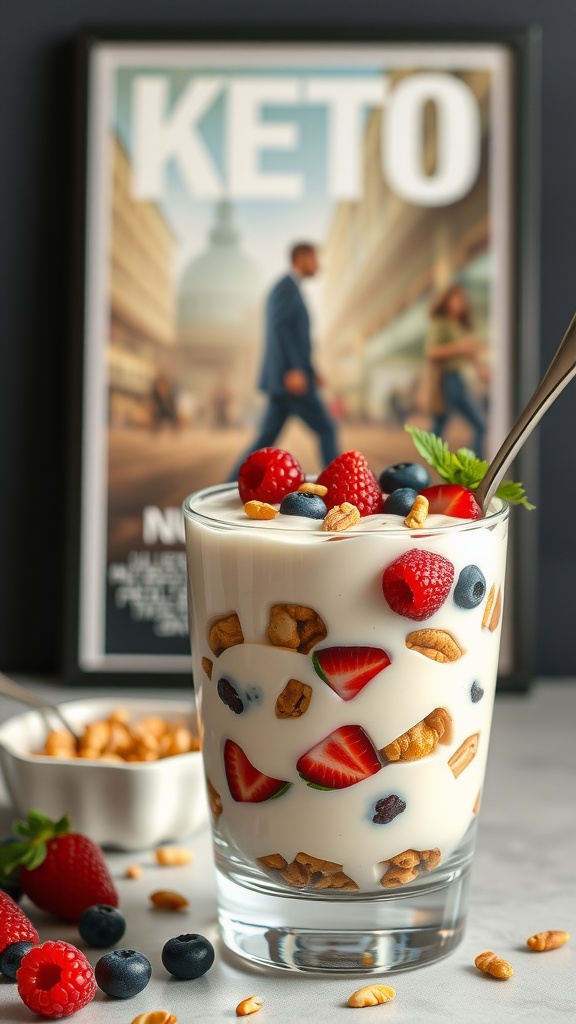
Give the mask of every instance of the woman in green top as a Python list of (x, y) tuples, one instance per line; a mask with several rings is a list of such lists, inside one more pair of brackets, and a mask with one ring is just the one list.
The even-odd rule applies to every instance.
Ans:
[(478, 368), (481, 345), (472, 334), (472, 319), (468, 297), (462, 285), (454, 284), (445, 290), (432, 305), (430, 312), (431, 323), (426, 345), (426, 357), (430, 360), (431, 369), (438, 371), (439, 403), (435, 408), (432, 430), (436, 435), (441, 436), (451, 415), (458, 414), (468, 422), (473, 429), (472, 447), (478, 457), (483, 458), (484, 440), (486, 429), (484, 417), (471, 396), (462, 370), (471, 362)]

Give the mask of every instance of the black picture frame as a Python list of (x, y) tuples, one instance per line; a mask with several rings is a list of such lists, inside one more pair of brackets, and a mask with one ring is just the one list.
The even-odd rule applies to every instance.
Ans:
[[(93, 226), (111, 217), (110, 207), (94, 212), (94, 152), (98, 147), (94, 117), (95, 103), (101, 102), (94, 67), (95, 55), (135, 47), (178, 47), (180, 51), (211, 51), (239, 54), (253, 48), (293, 54), (310, 47), (317, 53), (404, 48), (421, 53), (423, 65), (428, 68), (431, 54), (445, 47), (460, 47), (463, 52), (497, 50), (507, 54), (508, 156), (508, 247), (507, 294), (508, 312), (506, 414), (508, 428), (537, 384), (539, 347), (538, 329), (539, 251), (538, 218), (540, 126), (540, 29), (530, 26), (471, 30), (452, 27), (390, 30), (380, 26), (358, 32), (310, 31), (232, 28), (192, 33), (189, 27), (181, 31), (87, 28), (76, 40), (76, 179), (73, 246), (75, 275), (71, 288), (68, 485), (66, 620), (63, 645), (63, 667), (66, 681), (72, 685), (139, 686), (191, 686), (191, 663), (187, 636), (178, 636), (178, 654), (150, 654), (148, 640), (139, 651), (138, 628), (134, 627), (135, 656), (108, 652), (86, 655), (86, 631), (91, 632), (94, 645), (94, 618), (100, 618), (100, 645), (107, 643), (102, 638), (102, 595), (110, 569), (109, 560), (94, 563), (87, 516), (102, 541), (103, 513), (111, 514), (107, 490), (99, 514), (85, 488), (87, 452), (94, 437), (87, 410), (94, 401), (104, 401), (103, 380), (108, 392), (111, 383), (106, 375), (98, 377), (99, 396), (94, 397), (94, 346), (87, 326), (98, 285), (94, 283)], [(536, 514), (519, 509), (513, 512), (502, 659), (498, 691), (523, 693), (528, 689), (533, 671), (536, 574)], [(531, 499), (537, 489), (537, 455), (533, 444), (518, 455), (513, 476), (522, 480)], [(97, 455), (102, 463), (107, 448), (102, 440)], [(99, 468), (106, 487), (108, 465)], [(171, 545), (183, 555), (183, 545)], [(195, 486), (183, 487), (182, 497)], [(179, 616), (183, 613), (180, 593)], [(104, 349), (96, 357), (103, 361)]]

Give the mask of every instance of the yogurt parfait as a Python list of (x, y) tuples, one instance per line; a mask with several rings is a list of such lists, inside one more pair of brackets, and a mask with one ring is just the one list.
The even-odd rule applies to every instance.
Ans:
[[(331, 935), (350, 933), (358, 957), (369, 952), (375, 969), (394, 968), (407, 959), (373, 949), (374, 936), (414, 930), (419, 898), (425, 927), (437, 937), (452, 914), (454, 941), (414, 959), (419, 962), (445, 954), (461, 935), (463, 908), (448, 910), (439, 894), (459, 883), (459, 904), (473, 851), (475, 824), (481, 800), (498, 663), (505, 574), (508, 505), (497, 497), (483, 516), (470, 489), (449, 483), (430, 486), (427, 470), (418, 463), (388, 467), (377, 480), (360, 452), (346, 452), (312, 482), (288, 453), (268, 448), (251, 456), (240, 471), (238, 485), (222, 485), (194, 494), (184, 503), (194, 681), (202, 732), (202, 747), (211, 811), (224, 937), (238, 951), (259, 962), (302, 969), (319, 968), (308, 941), (300, 957), (286, 954), (286, 934)], [(358, 966), (348, 940), (344, 967), (335, 955), (334, 970)], [(371, 907), (372, 928), (361, 923), (360, 907)], [(238, 921), (249, 918), (240, 942)], [(298, 928), (298, 906), (307, 907)], [(252, 939), (259, 926), (264, 945)]]

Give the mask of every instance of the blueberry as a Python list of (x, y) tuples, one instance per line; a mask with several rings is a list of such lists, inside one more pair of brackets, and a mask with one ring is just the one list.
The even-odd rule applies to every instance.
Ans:
[(406, 803), (397, 794), (390, 794), (389, 796), (379, 799), (374, 806), (375, 813), (372, 820), (377, 824), (387, 824), (406, 809)]
[(255, 684), (252, 684), (247, 687), (244, 695), (248, 705), (257, 706), (263, 703), (264, 695), (261, 687)]
[(80, 936), (91, 946), (97, 948), (112, 946), (123, 937), (126, 927), (126, 922), (122, 913), (115, 907), (104, 904), (98, 904), (87, 908), (82, 914), (77, 925)]
[(26, 941), (18, 941), (6, 947), (0, 956), (0, 973), (11, 980), (16, 980), (16, 973), (20, 966), (23, 956), (33, 948), (33, 943)]
[(484, 576), (480, 569), (475, 565), (467, 565), (460, 573), (454, 592), (454, 600), (457, 605), (464, 609), (471, 609), (476, 607), (483, 601), (486, 591), (486, 581)]
[(484, 694), (483, 688), (475, 681), (472, 684), (470, 693), (472, 702), (475, 703), (479, 702), (482, 698)]
[(385, 493), (389, 494), (398, 489), (409, 487), (419, 491), (430, 485), (430, 477), (428, 472), (425, 467), (417, 463), (402, 462), (389, 467), (382, 472), (379, 478), (380, 489)]
[(244, 705), (239, 693), (230, 681), (225, 678), (219, 678), (217, 685), (217, 691), (220, 698), (226, 706), (227, 706), (236, 714), (241, 714), (244, 710)]
[(385, 513), (400, 515), (405, 517), (412, 507), (417, 496), (417, 491), (410, 487), (400, 487), (391, 492), (385, 500), (383, 507)]
[(198, 978), (205, 974), (213, 964), (215, 955), (213, 946), (207, 938), (198, 934), (183, 934), (177, 937), (169, 939), (164, 945), (161, 955), (162, 962), (167, 971), (175, 977), (188, 980)]
[(95, 973), (96, 981), (100, 989), (108, 995), (118, 998), (129, 998), (141, 992), (147, 985), (151, 976), (151, 964), (145, 955), (140, 952), (130, 949), (117, 949), (104, 954), (97, 962), (95, 966)]
[(282, 501), (280, 507), (280, 513), (295, 516), (301, 516), (314, 519), (323, 520), (327, 513), (327, 508), (324, 502), (320, 496), (315, 494), (305, 492), (295, 491), (286, 495)]

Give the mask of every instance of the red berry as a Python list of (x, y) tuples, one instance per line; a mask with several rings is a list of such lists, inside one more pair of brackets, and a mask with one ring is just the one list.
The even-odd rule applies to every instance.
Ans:
[(472, 491), (458, 484), (439, 484), (424, 489), (419, 492), (429, 500), (429, 514), (442, 514), (452, 517), (475, 520), (482, 517), (482, 511)]
[(94, 997), (97, 988), (93, 969), (84, 954), (70, 943), (63, 941), (47, 941), (35, 947), (24, 956), (17, 974), (18, 991), (26, 1006), (33, 1012), (44, 1017), (57, 1019), (68, 1016), (87, 1005)]
[(289, 452), (269, 446), (251, 453), (239, 469), (238, 482), (240, 497), (243, 503), (253, 500), (264, 501), (270, 503), (279, 503), (289, 493), (297, 490), (304, 480), (304, 473), (298, 461)]
[(20, 883), (27, 896), (40, 908), (70, 922), (77, 922), (85, 909), (96, 904), (118, 905), (118, 895), (111, 877), (101, 848), (87, 837), (78, 833), (70, 833), (48, 841), (46, 858), (39, 866), (31, 870), (22, 867), (20, 874)]
[(372, 742), (362, 727), (358, 725), (346, 725), (336, 729), (301, 756), (296, 766), (303, 779), (313, 788), (330, 789), (342, 789), (358, 783), (380, 771), (382, 767), (382, 761)]
[(379, 648), (364, 646), (339, 646), (317, 650), (313, 655), (312, 660), (317, 673), (341, 699), (347, 701), (352, 699), (378, 674), (392, 663), (388, 653)]
[(15, 902), (9, 894), (0, 889), (0, 954), (10, 945), (17, 942), (26, 941), (38, 943), (39, 937), (35, 928), (19, 905)]
[(227, 781), (233, 799), (238, 802), (258, 803), (281, 796), (290, 788), (290, 783), (268, 776), (255, 767), (250, 761), (240, 746), (231, 740), (227, 738), (224, 749), (224, 763)]
[(358, 451), (353, 450), (341, 454), (326, 467), (319, 476), (317, 482), (329, 489), (323, 499), (328, 509), (347, 501), (359, 509), (361, 517), (382, 511), (383, 499), (379, 484), (369, 467), (366, 458)]
[(85, 909), (96, 904), (118, 905), (118, 895), (101, 849), (94, 841), (82, 834), (72, 832), (69, 818), (65, 816), (55, 822), (38, 810), (31, 810), (26, 821), (18, 823), (16, 827), (23, 838), (2, 856), (10, 859), (11, 866), (19, 865), (18, 881), (23, 891), (36, 906), (70, 922), (76, 923)]
[(384, 571), (382, 582), (384, 595), (392, 610), (401, 615), (417, 621), (427, 619), (441, 607), (449, 594), (454, 578), (454, 567), (450, 561), (440, 554), (420, 549), (413, 549), (396, 558)]

